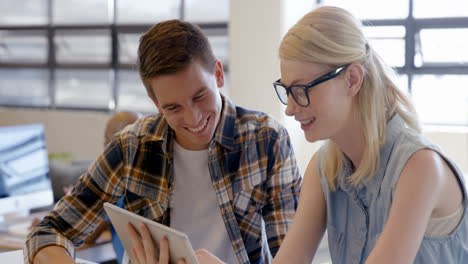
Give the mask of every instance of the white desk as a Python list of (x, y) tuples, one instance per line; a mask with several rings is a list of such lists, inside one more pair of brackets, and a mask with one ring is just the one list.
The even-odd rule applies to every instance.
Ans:
[[(16, 264), (23, 264), (24, 262), (23, 255), (23, 251), (21, 250), (17, 250), (15, 251), (11, 251), (3, 253), (0, 253), (0, 260), (3, 262), (1, 263)], [(92, 264), (96, 264), (96, 263), (83, 260), (79, 259), (77, 259), (76, 262), (83, 263)]]

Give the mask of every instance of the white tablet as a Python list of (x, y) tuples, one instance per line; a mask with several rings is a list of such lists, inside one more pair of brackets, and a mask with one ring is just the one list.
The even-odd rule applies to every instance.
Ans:
[(104, 208), (112, 223), (118, 235), (131, 262), (132, 263), (137, 263), (133, 255), (131, 250), (133, 246), (130, 235), (126, 227), (127, 223), (130, 223), (138, 230), (140, 223), (145, 223), (153, 237), (154, 241), (158, 244), (161, 238), (167, 237), (169, 241), (170, 259), (170, 263), (174, 263), (181, 258), (185, 258), (186, 264), (199, 264), (187, 235), (181, 232), (153, 221), (109, 203), (104, 203)]

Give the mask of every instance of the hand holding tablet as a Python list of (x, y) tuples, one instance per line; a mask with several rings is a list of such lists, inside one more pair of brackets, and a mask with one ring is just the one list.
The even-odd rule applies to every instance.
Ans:
[[(169, 254), (162, 260), (172, 264), (179, 264), (178, 260), (184, 259), (186, 264), (199, 264), (197, 259), (187, 236), (183, 233), (171, 228), (150, 220), (109, 203), (105, 203), (104, 208), (120, 238), (125, 249), (130, 259), (132, 264), (136, 264), (140, 263), (149, 264), (146, 259), (138, 260), (132, 250), (134, 247), (131, 237), (142, 243), (135, 245), (139, 249), (141, 254), (136, 255), (144, 256), (155, 263), (159, 254), (155, 251), (169, 249)], [(167, 244), (163, 241), (162, 245), (160, 242), (164, 237), (168, 239)], [(128, 228), (129, 223), (135, 228), (133, 230)], [(147, 226), (142, 226), (143, 223)]]
[[(155, 242), (151, 236), (150, 232), (145, 224), (141, 222), (139, 229), (139, 233), (132, 224), (128, 223), (127, 225), (127, 229), (130, 234), (134, 246), (132, 249), (131, 253), (136, 259), (138, 264), (165, 264), (169, 263), (169, 243), (167, 238), (163, 237), (159, 242), (159, 250), (156, 246)], [(184, 264), (186, 263), (184, 258), (177, 260), (177, 264)]]

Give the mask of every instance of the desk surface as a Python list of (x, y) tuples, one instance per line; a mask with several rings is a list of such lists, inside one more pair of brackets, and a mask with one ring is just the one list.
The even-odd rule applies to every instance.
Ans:
[[(2, 253), (0, 253), (0, 258), (2, 261), (2, 263), (15, 264), (20, 264), (24, 263), (23, 254), (22, 250), (17, 250), (8, 252)], [(92, 262), (81, 259), (77, 259), (76, 261), (80, 263), (95, 264), (97, 263), (93, 262)]]

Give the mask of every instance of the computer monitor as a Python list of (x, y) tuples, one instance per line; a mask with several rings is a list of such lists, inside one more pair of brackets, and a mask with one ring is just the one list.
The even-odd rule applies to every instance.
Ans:
[(0, 219), (9, 214), (19, 212), (26, 213), (31, 209), (48, 206), (53, 204), (53, 195), (49, 173), (48, 155), (47, 152), (43, 125), (37, 124), (25, 125), (4, 127), (0, 127)]

